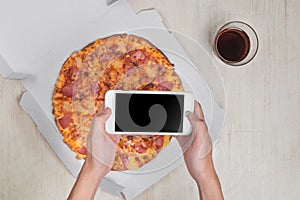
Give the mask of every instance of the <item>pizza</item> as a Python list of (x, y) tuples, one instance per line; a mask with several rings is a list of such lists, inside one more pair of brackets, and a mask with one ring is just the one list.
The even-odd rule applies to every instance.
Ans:
[[(121, 34), (117, 34), (106, 38), (99, 39), (80, 50), (71, 54), (64, 63), (59, 73), (54, 87), (52, 99), (53, 113), (56, 124), (63, 137), (63, 141), (76, 153), (78, 159), (84, 159), (86, 156), (86, 149), (87, 139), (92, 121), (101, 106), (104, 102), (105, 93), (109, 90), (154, 90), (177, 91), (183, 91), (182, 83), (179, 77), (176, 73), (174, 67), (163, 53), (147, 40), (134, 35)], [(129, 170), (138, 169), (156, 157), (159, 152), (170, 143), (171, 136), (147, 135), (123, 135), (117, 147), (115, 160), (111, 170)]]

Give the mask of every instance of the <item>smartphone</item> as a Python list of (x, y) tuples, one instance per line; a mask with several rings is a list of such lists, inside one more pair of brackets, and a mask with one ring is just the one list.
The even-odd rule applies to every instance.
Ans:
[(148, 135), (189, 135), (192, 129), (189, 121), (186, 115), (187, 111), (192, 112), (194, 111), (194, 98), (192, 94), (187, 92), (156, 91), (132, 91), (110, 90), (105, 93), (105, 107), (109, 107), (112, 111), (111, 115), (106, 122), (106, 131), (111, 134)]

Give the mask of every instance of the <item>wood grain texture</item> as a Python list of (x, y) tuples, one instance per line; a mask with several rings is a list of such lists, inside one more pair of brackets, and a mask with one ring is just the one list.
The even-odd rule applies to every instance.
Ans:
[[(214, 160), (223, 189), (225, 198), (231, 200), (270, 199), (274, 200), (289, 199), (295, 200), (300, 199), (300, 70), (300, 42), (298, 38), (300, 27), (300, 1), (294, 0), (285, 1), (251, 0), (240, 1), (236, 0), (186, 0), (129, 0), (136, 11), (148, 8), (156, 8), (162, 16), (167, 27), (184, 33), (190, 36), (211, 52), (211, 42), (213, 35), (219, 26), (230, 20), (242, 20), (252, 25), (258, 33), (260, 43), (259, 52), (253, 61), (244, 67), (238, 69), (229, 67), (215, 60), (223, 78), (226, 92), (226, 108), (228, 120), (218, 143), (214, 149)], [(65, 199), (75, 181), (36, 129), (34, 123), (22, 110), (18, 104), (18, 99), (23, 89), (18, 81), (4, 80), (0, 77), (0, 153), (2, 161), (0, 171), (0, 199)], [(181, 166), (136, 198), (137, 200), (154, 199), (198, 199), (197, 189), (186, 170), (185, 166)], [(103, 192), (98, 191), (96, 199), (119, 199)]]

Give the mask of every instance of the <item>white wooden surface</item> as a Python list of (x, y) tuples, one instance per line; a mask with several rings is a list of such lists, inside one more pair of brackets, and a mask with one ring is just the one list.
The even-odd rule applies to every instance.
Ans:
[[(258, 54), (254, 60), (243, 68), (235, 69), (219, 63), (218, 67), (223, 77), (226, 93), (226, 105), (228, 120), (218, 144), (214, 149), (214, 159), (226, 199), (248, 200), (257, 199), (270, 199), (274, 200), (291, 199), (300, 199), (300, 50), (300, 41), (298, 37), (300, 30), (300, 1), (294, 0), (244, 0), (222, 0), (130, 0), (133, 6), (137, 10), (149, 8), (156, 8), (161, 14), (167, 26), (190, 36), (210, 51), (210, 40), (217, 27), (230, 20), (242, 20), (253, 25), (259, 36), (260, 45)], [(1, 135), (0, 144), (1, 165), (0, 169), (0, 199), (6, 200), (31, 199), (65, 199), (73, 185), (74, 179), (59, 160), (38, 132), (30, 118), (24, 113), (18, 104), (18, 99), (23, 89), (18, 81), (4, 80), (0, 77), (0, 131)], [(189, 176), (184, 166), (182, 166), (156, 184), (138, 197), (137, 200), (152, 199), (198, 199), (197, 188)], [(118, 199), (99, 191), (96, 199)]]

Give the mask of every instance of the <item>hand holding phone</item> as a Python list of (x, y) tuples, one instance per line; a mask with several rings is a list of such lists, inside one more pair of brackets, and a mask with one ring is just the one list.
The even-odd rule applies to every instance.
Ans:
[(192, 112), (194, 111), (194, 98), (192, 94), (187, 92), (156, 91), (131, 91), (109, 90), (105, 96), (105, 107), (109, 107), (113, 112), (106, 122), (106, 129), (109, 134), (128, 134), (133, 135), (137, 134), (146, 135), (187, 135), (191, 133), (191, 125), (185, 114), (187, 111)]

